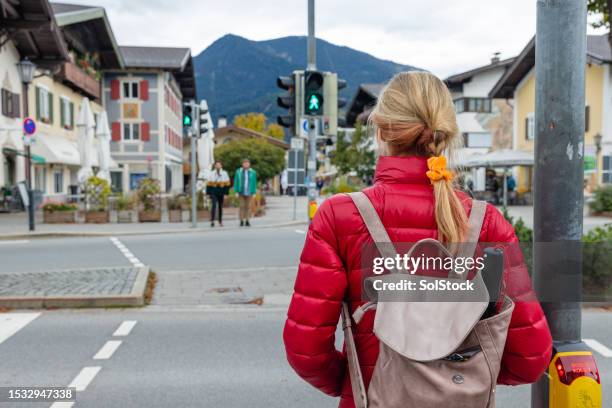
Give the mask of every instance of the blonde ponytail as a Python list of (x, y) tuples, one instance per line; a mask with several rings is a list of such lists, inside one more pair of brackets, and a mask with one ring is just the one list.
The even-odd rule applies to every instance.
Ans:
[(375, 128), (379, 141), (389, 155), (419, 155), (444, 159), (444, 165), (438, 170), (441, 174), (430, 178), (432, 182), (435, 202), (435, 216), (440, 240), (450, 243), (461, 243), (467, 231), (468, 221), (464, 208), (455, 191), (451, 173), (446, 170), (446, 159), (440, 156), (444, 153), (452, 155), (454, 148), (461, 144), (452, 98), (448, 89), (441, 80), (430, 73), (412, 71), (398, 74), (389, 82), (381, 94), (370, 118), (371, 125)]

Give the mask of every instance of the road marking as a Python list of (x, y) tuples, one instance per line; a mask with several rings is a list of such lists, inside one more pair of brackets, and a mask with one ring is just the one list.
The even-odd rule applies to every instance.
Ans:
[(74, 402), (64, 401), (56, 401), (58, 402), (54, 402), (50, 407), (51, 408), (71, 408), (74, 404)]
[(0, 344), (2, 343), (20, 330), (40, 315), (42, 313), (4, 313), (0, 315)]
[(584, 343), (593, 350), (597, 352), (603, 356), (607, 358), (611, 358), (612, 356), (612, 350), (607, 347), (596, 340), (594, 339), (583, 339)]
[(84, 391), (92, 380), (93, 380), (99, 371), (100, 371), (101, 367), (97, 366), (89, 367), (84, 367), (68, 386), (69, 387), (75, 387), (77, 391)]
[(110, 240), (119, 250), (130, 262), (133, 266), (138, 267), (144, 267), (144, 264), (116, 237), (110, 237)]
[(123, 342), (119, 340), (108, 340), (104, 345), (96, 354), (93, 358), (95, 360), (105, 360), (110, 358), (118, 348), (121, 344)]
[(301, 234), (305, 234), (306, 232), (306, 231), (299, 229), (298, 229), (293, 230), (297, 233)]
[(4, 245), (19, 244), (23, 244), (31, 242), (28, 240), (12, 240), (10, 241), (0, 241), (0, 245)]
[(138, 322), (134, 320), (132, 321), (123, 321), (113, 334), (113, 336), (125, 336), (129, 335), (129, 334), (133, 328), (137, 323)]

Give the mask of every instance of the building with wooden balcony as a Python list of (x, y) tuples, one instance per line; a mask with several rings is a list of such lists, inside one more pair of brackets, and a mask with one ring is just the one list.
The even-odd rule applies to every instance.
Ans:
[[(51, 8), (61, 43), (66, 51), (66, 57), (64, 61), (50, 70), (41, 70), (29, 88), (30, 114), (37, 122), (36, 142), (32, 147), (32, 152), (45, 160), (34, 165), (33, 180), (34, 188), (43, 192), (46, 197), (56, 199), (64, 199), (68, 194), (77, 192), (77, 173), (81, 165), (81, 159), (77, 146), (77, 128), (75, 124), (83, 99), (87, 98), (96, 117), (103, 111), (102, 100), (102, 71), (108, 69), (121, 69), (124, 64), (104, 9), (97, 7), (58, 3), (51, 3)], [(93, 151), (97, 153), (97, 140), (94, 140)], [(96, 167), (98, 155), (94, 153), (94, 167)]]

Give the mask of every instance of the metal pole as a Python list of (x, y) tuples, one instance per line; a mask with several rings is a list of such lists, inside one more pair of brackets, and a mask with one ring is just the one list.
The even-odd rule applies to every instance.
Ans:
[[(28, 202), (28, 219), (29, 231), (35, 231), (35, 207), (32, 184), (31, 163), (31, 136), (26, 135), (24, 131), (24, 140), (28, 141), (25, 147), (26, 159), (26, 173)], [(24, 118), (29, 117), (28, 98), (29, 84), (25, 83), (23, 87), (24, 95), (23, 101), (24, 107)]]
[(316, 70), (316, 49), (315, 26), (315, 0), (308, 0), (308, 21), (307, 54), (307, 70)]
[(298, 177), (298, 151), (297, 149), (293, 149), (294, 159), (294, 173), (293, 204), (293, 220), (295, 221), (297, 218), (297, 199)]
[[(583, 226), (583, 159), (585, 124), (586, 19), (587, 14), (586, 0), (537, 0), (536, 52), (536, 78), (534, 200), (534, 286), (539, 295), (554, 282), (560, 293), (568, 294), (572, 297), (565, 302), (546, 302), (542, 304), (555, 343), (573, 343), (581, 340), (581, 312), (579, 303), (581, 288), (581, 255), (579, 247)], [(548, 378), (542, 377), (532, 388), (532, 408), (548, 407)], [(562, 252), (544, 243), (568, 243)]]
[(190, 128), (188, 131), (188, 136), (190, 137), (191, 155), (191, 163), (190, 167), (191, 175), (191, 212), (192, 228), (197, 228), (197, 219), (196, 208), (197, 204), (196, 183), (196, 139), (193, 132)]
[(315, 182), (316, 172), (316, 145), (317, 135), (316, 118), (310, 116), (309, 120), (308, 139), (309, 144), (308, 148), (309, 151), (307, 167), (308, 183), (308, 192), (307, 215), (308, 219), (310, 219), (309, 212), (309, 206), (311, 201), (316, 199), (316, 186)]

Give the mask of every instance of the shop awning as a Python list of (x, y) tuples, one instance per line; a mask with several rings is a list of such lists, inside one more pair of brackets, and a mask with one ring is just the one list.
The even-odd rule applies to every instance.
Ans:
[[(27, 156), (25, 152), (10, 148), (2, 148), (2, 153), (6, 155), (12, 155)], [(31, 159), (33, 163), (40, 164), (45, 164), (45, 160), (44, 157), (35, 154), (31, 154)]]
[(54, 137), (42, 134), (38, 134), (36, 137), (36, 141), (32, 146), (32, 153), (44, 158), (46, 163), (54, 163), (71, 165), (80, 166), (80, 158), (76, 143), (64, 138), (58, 137)]

